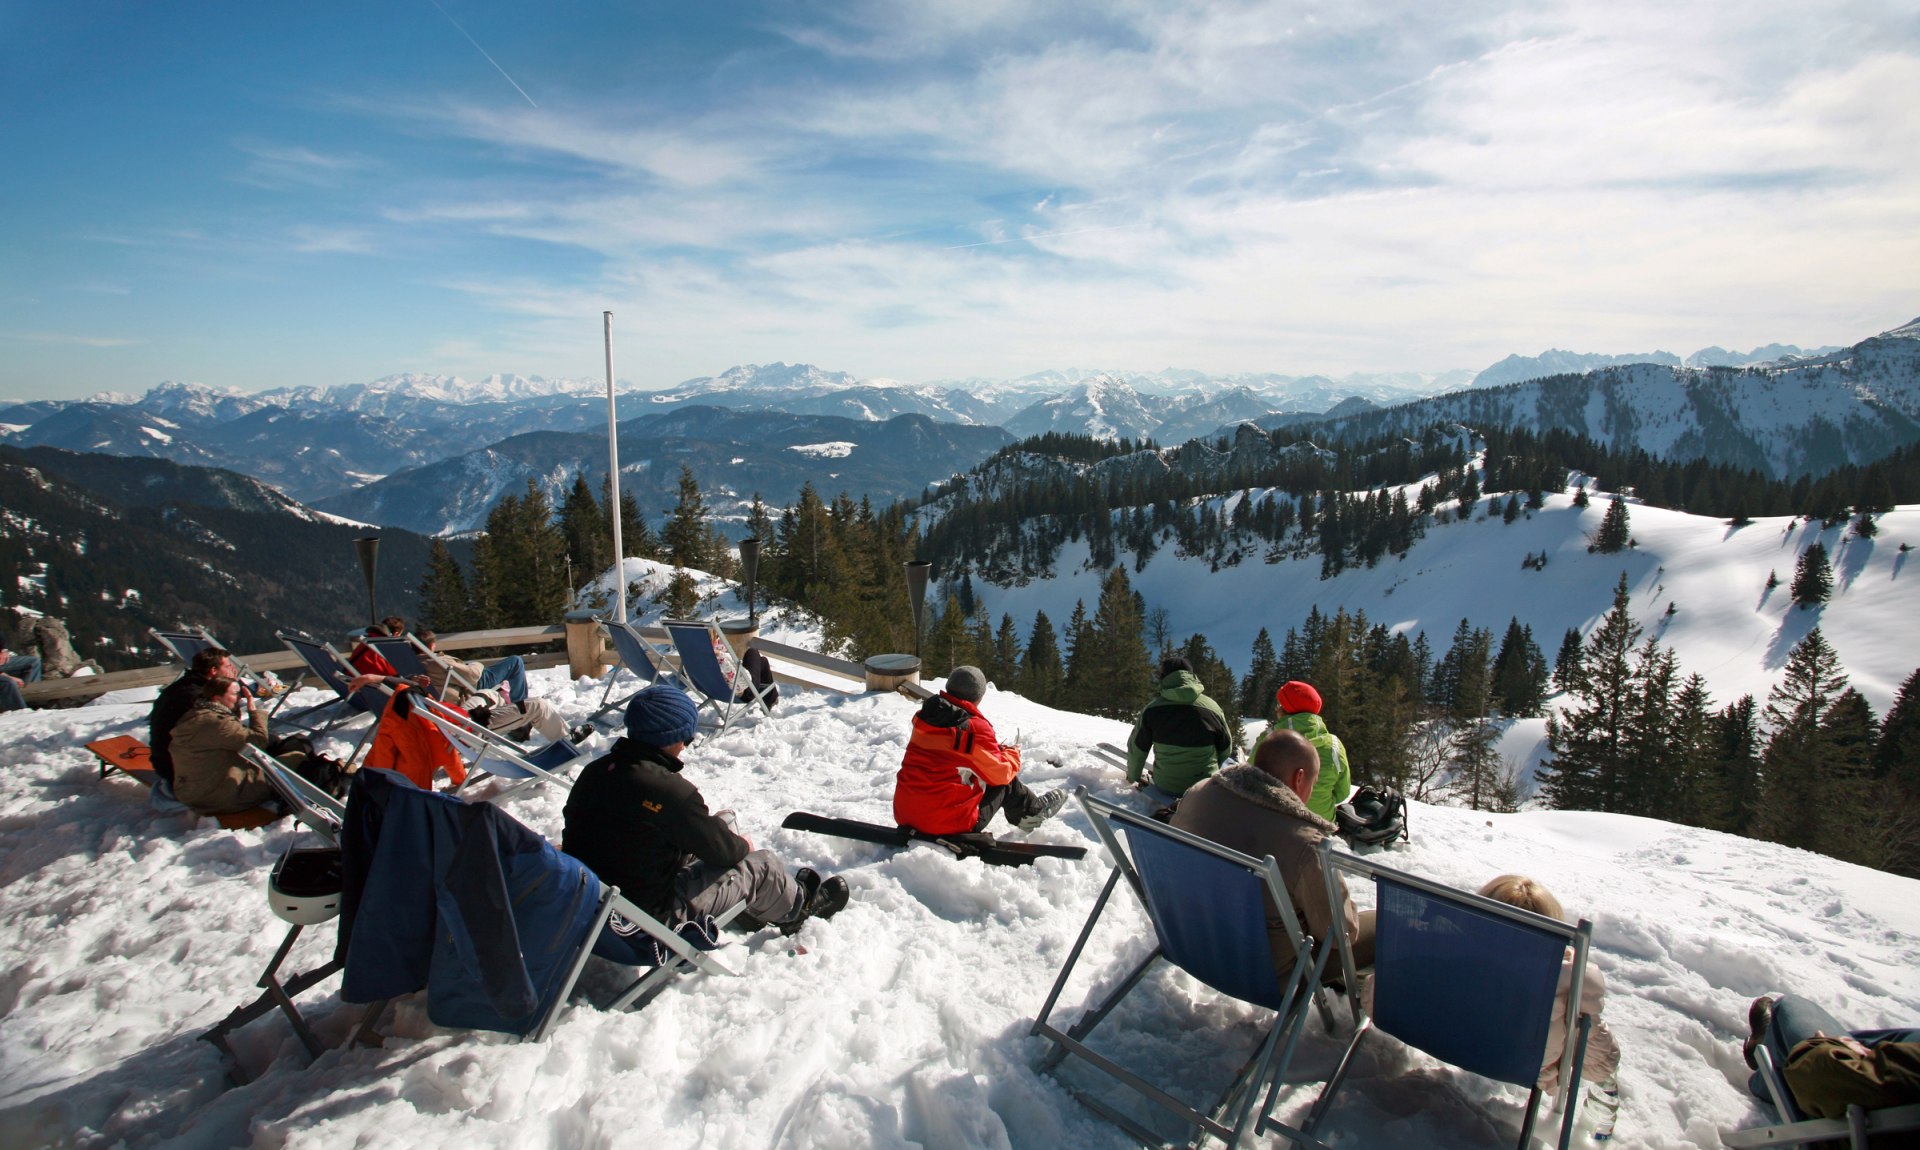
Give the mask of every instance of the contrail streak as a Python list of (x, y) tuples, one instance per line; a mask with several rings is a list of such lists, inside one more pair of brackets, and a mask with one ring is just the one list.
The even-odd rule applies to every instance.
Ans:
[(1018, 236), (995, 240), (958, 245), (950, 245), (940, 250), (959, 250), (974, 247), (1029, 241), (1036, 239), (1075, 235), (1116, 230), (1125, 230), (1137, 228), (1144, 225), (1138, 224), (1128, 224), (1104, 227), (1088, 228)]
[(525, 91), (494, 59), (445, 9), (437, 0), (428, 0), (475, 48), (529, 104), (537, 109), (538, 105)]

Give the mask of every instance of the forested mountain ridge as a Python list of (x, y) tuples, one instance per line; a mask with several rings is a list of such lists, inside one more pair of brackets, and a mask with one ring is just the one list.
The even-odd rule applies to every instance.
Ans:
[(1411, 435), (1437, 423), (1455, 422), (1483, 428), (1571, 431), (1616, 449), (1638, 449), (1667, 460), (1699, 459), (1758, 471), (1775, 479), (1817, 474), (1848, 463), (1866, 464), (1920, 438), (1920, 319), (1828, 356), (1746, 367), (1689, 367), (1633, 364), (1452, 393), (1332, 420), (1303, 422), (1295, 430), (1331, 438), (1371, 439), (1390, 434)]
[[(205, 624), (223, 641), (243, 651), (273, 650), (275, 629), (294, 628), (335, 640), (366, 619), (366, 588), (352, 541), (369, 529), (310, 511), (249, 477), (162, 461), (0, 447), (0, 569), (17, 573), (0, 587), (0, 609), (57, 616), (66, 623), (78, 652), (112, 670), (166, 661), (146, 629)], [(417, 603), (419, 578), (428, 560), (428, 540), (411, 532), (381, 531), (378, 590), (381, 608), (412, 617)]]

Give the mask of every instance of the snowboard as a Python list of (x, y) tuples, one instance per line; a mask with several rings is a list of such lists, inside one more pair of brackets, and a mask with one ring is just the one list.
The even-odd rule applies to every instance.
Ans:
[(990, 865), (1014, 866), (1029, 865), (1038, 857), (1083, 858), (1087, 852), (1084, 846), (1004, 841), (986, 833), (930, 835), (905, 827), (891, 826), (817, 815), (806, 812), (792, 812), (781, 824), (785, 828), (904, 848), (915, 840), (933, 843), (948, 849), (958, 858), (977, 858)]

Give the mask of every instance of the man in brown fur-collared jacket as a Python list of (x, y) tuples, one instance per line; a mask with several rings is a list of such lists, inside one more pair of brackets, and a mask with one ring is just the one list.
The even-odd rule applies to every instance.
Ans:
[[(1315, 848), (1337, 829), (1334, 824), (1310, 812), (1306, 804), (1319, 775), (1321, 757), (1312, 743), (1295, 731), (1277, 731), (1259, 745), (1251, 763), (1230, 765), (1186, 792), (1171, 821), (1174, 826), (1255, 858), (1271, 855), (1275, 859), (1294, 910), (1307, 934), (1316, 940), (1328, 938), (1334, 919)], [(1356, 968), (1372, 966), (1374, 912), (1357, 913), (1342, 884), (1340, 920), (1353, 946)], [(1269, 910), (1269, 932), (1277, 975), (1283, 983), (1292, 971), (1294, 952), (1277, 911)], [(1338, 964), (1329, 962), (1330, 977)]]

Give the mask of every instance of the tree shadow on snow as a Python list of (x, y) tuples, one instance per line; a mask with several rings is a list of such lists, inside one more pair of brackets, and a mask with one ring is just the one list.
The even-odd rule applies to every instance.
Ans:
[(1849, 537), (1842, 548), (1836, 572), (1837, 589), (1842, 590), (1848, 589), (1864, 570), (1873, 554), (1875, 543), (1874, 539), (1857, 536)]
[(1782, 619), (1780, 625), (1770, 640), (1764, 658), (1764, 665), (1770, 670), (1778, 670), (1784, 666), (1793, 648), (1820, 623), (1823, 609), (1820, 605), (1802, 609), (1796, 605), (1789, 607)]

